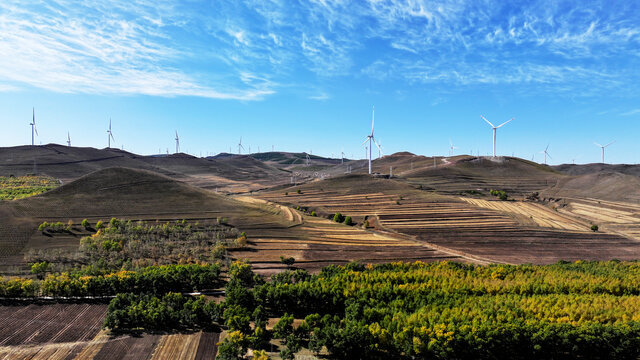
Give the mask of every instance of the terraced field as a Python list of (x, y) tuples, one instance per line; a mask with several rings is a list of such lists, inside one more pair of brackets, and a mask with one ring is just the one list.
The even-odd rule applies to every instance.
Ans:
[(529, 203), (518, 201), (491, 201), (480, 199), (460, 197), (460, 199), (468, 203), (478, 207), (485, 208), (516, 215), (520, 215), (526, 219), (530, 219), (540, 227), (587, 232), (590, 226), (585, 222), (579, 221), (572, 217), (560, 214), (540, 204)]
[(326, 213), (340, 212), (344, 215), (354, 216), (357, 221), (362, 221), (366, 215), (377, 219), (377, 230), (386, 230), (410, 236), (404, 239), (418, 240), (429, 246), (482, 262), (529, 263), (551, 263), (561, 260), (596, 259), (636, 259), (640, 254), (640, 243), (616, 234), (590, 232), (587, 223), (533, 204), (514, 203), (510, 205), (462, 200), (458, 197), (437, 195), (407, 188), (403, 191), (376, 188), (365, 183), (356, 189), (324, 191), (316, 186), (303, 188), (302, 192), (286, 195), (280, 192), (263, 193), (259, 196), (265, 200), (303, 207)]
[(560, 212), (581, 218), (591, 223), (596, 224), (602, 229), (612, 231), (634, 239), (640, 241), (640, 205), (623, 202), (617, 202), (592, 199), (580, 199), (568, 198), (566, 206), (559, 209)]
[(75, 359), (79, 360), (100, 359), (110, 360), (127, 359), (170, 359), (201, 360), (215, 358), (219, 334), (212, 332), (128, 335), (114, 336), (100, 329), (105, 318), (107, 305), (103, 304), (61, 304), (39, 305), (32, 304), (24, 306), (0, 306), (0, 359), (15, 360)]
[(368, 263), (377, 263), (402, 260), (421, 260), (426, 261), (451, 260), (466, 261), (456, 253), (441, 251), (411, 239), (403, 239), (398, 237), (370, 232), (357, 227), (351, 227), (322, 218), (303, 215), (299, 212), (288, 207), (245, 196), (238, 196), (237, 199), (267, 211), (271, 210), (279, 213), (288, 223), (284, 225), (280, 222), (267, 223), (259, 218), (245, 218), (241, 228), (249, 234), (249, 249), (229, 252), (233, 257), (250, 260), (255, 270), (260, 273), (267, 274), (286, 268), (280, 261), (281, 256), (296, 258), (295, 266), (315, 271), (328, 264), (341, 264), (356, 260)]

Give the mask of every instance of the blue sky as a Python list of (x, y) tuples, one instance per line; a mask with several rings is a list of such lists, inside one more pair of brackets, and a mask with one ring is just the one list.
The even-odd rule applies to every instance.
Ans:
[(311, 151), (326, 157), (344, 150), (347, 156), (364, 157), (364, 150), (360, 145), (370, 128), (372, 104), (376, 106), (376, 134), (386, 152), (407, 151), (427, 155), (447, 155), (450, 138), (460, 153), (488, 154), (491, 150), (491, 129), (479, 115), (499, 124), (515, 116), (515, 121), (498, 130), (498, 153), (543, 161), (540, 152), (550, 143), (551, 163), (600, 161), (600, 150), (592, 143), (616, 141), (607, 151), (607, 162), (639, 163), (640, 97), (640, 4), (636, 1), (390, 1), (377, 0), (245, 1), (87, 1), (55, 0), (39, 1), (3, 0), (0, 6), (0, 147), (30, 143), (31, 110), (35, 107), (39, 134), (35, 143), (65, 143), (69, 131), (74, 146), (106, 147), (108, 120), (112, 117), (115, 145), (143, 155), (174, 149), (174, 130), (180, 133), (182, 151), (203, 155), (236, 149), (240, 136), (247, 150)]

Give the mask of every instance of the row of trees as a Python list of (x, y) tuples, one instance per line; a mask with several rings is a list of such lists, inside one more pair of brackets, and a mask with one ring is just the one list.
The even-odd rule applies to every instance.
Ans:
[(37, 280), (21, 278), (0, 278), (0, 297), (7, 298), (18, 298), (43, 296), (64, 297), (110, 296), (115, 294), (132, 292), (165, 294), (171, 291), (188, 292), (219, 288), (223, 283), (220, 276), (221, 268), (218, 264), (189, 264), (185, 265), (173, 265), (151, 266), (134, 271), (107, 272), (101, 269), (89, 268), (81, 271), (67, 272), (47, 275), (43, 280)]

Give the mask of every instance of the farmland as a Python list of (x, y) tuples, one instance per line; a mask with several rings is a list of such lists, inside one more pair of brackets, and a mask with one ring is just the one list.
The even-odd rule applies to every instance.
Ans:
[[(266, 200), (313, 209), (324, 214), (339, 212), (353, 216), (362, 222), (367, 215), (378, 230), (387, 230), (421, 242), (426, 245), (483, 262), (530, 263), (551, 263), (563, 259), (571, 260), (586, 259), (635, 259), (640, 249), (640, 244), (616, 232), (595, 233), (589, 230), (590, 221), (579, 218), (569, 213), (556, 211), (539, 204), (518, 202), (501, 202), (475, 198), (463, 198), (420, 191), (405, 185), (401, 182), (352, 176), (339, 182), (331, 180), (325, 182), (300, 186), (300, 194), (293, 188), (284, 195), (283, 190), (260, 193), (260, 197)], [(349, 185), (357, 181), (360, 185), (356, 188)]]
[(112, 334), (108, 331), (101, 330), (107, 308), (104, 304), (62, 304), (53, 304), (0, 306), (0, 359), (76, 359), (80, 360), (97, 359), (164, 359), (201, 360), (214, 358), (219, 334), (214, 332), (202, 331), (187, 333), (141, 334)]
[(27, 176), (12, 177), (14, 176), (8, 177), (0, 176), (0, 200), (13, 200), (20, 199), (31, 196), (37, 195), (55, 188), (59, 186), (59, 182), (52, 178), (45, 176), (25, 175)]

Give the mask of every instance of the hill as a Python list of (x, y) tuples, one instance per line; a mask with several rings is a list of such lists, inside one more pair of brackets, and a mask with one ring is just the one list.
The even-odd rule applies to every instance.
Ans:
[(184, 153), (161, 156), (143, 156), (116, 149), (102, 149), (71, 147), (53, 144), (42, 146), (24, 146), (5, 148), (0, 148), (0, 157), (5, 160), (0, 165), (0, 176), (35, 174), (44, 174), (59, 179), (66, 183), (97, 170), (113, 167), (123, 167), (141, 169), (158, 173), (205, 188), (245, 189), (260, 188), (284, 182), (289, 173), (246, 156), (212, 159), (198, 158)]
[[(475, 191), (485, 192), (492, 189), (499, 190), (504, 190), (511, 194), (525, 195), (533, 191), (539, 191), (555, 184), (562, 174), (547, 166), (514, 157), (478, 157), (463, 155), (451, 157), (429, 157), (419, 156), (409, 153), (398, 153), (383, 157), (373, 162), (373, 171), (385, 174), (389, 174), (389, 168), (393, 166), (393, 175), (423, 188), (449, 194), (458, 194), (462, 192)], [(358, 171), (365, 172), (366, 168)]]
[(551, 167), (562, 173), (570, 175), (580, 175), (600, 173), (604, 172), (607, 173), (614, 173), (614, 172), (628, 175), (640, 177), (640, 165), (636, 164), (614, 164), (593, 163), (589, 164), (583, 164), (579, 165), (573, 164), (564, 164)]

